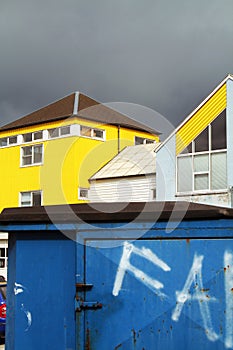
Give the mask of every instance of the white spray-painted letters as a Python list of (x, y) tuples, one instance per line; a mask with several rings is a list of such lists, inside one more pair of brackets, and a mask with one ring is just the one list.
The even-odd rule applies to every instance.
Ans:
[[(178, 322), (184, 306), (187, 301), (196, 301), (198, 304), (205, 332), (208, 340), (214, 342), (221, 338), (215, 331), (213, 327), (212, 322), (209, 305), (210, 302), (219, 302), (216, 298), (205, 293), (202, 276), (202, 269), (204, 257), (205, 256), (195, 253), (193, 260), (193, 262), (181, 291), (176, 291), (176, 304), (171, 317), (173, 321)], [(132, 244), (126, 241), (123, 246), (123, 251), (116, 275), (112, 293), (114, 296), (118, 296), (122, 288), (124, 278), (126, 271), (128, 271), (149, 288), (153, 290), (156, 295), (160, 297), (168, 297), (160, 290), (164, 288), (164, 284), (156, 279), (152, 278), (145, 273), (134, 266), (130, 262), (130, 258), (133, 253), (151, 262), (156, 266), (166, 272), (171, 271), (171, 268), (153, 252), (150, 249), (143, 247), (139, 249)], [(225, 324), (226, 329), (224, 342), (225, 348), (233, 349), (233, 253), (230, 251), (225, 251), (223, 260), (224, 268), (224, 276), (226, 303)], [(191, 287), (194, 286), (192, 294), (191, 292)]]

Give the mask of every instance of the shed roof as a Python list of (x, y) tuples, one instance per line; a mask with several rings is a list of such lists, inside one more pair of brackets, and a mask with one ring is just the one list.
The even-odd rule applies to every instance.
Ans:
[(154, 143), (150, 144), (129, 146), (125, 148), (96, 173), (91, 177), (89, 181), (104, 179), (113, 178), (117, 178), (129, 176), (145, 175), (150, 174), (154, 174), (156, 170), (156, 164), (155, 159), (156, 155), (155, 151), (158, 147), (160, 143)]
[[(65, 223), (92, 222), (129, 222), (138, 218), (138, 221), (165, 221), (170, 220), (174, 221), (181, 220), (199, 220), (233, 218), (233, 209), (195, 203), (190, 203), (181, 201), (173, 202), (154, 202), (120, 203), (100, 203), (90, 204), (57, 205), (45, 207), (30, 207), (10, 208), (4, 209), (0, 215), (0, 220), (1, 230), (4, 231), (4, 227), (9, 228), (9, 225), (28, 225), (30, 230), (30, 225), (40, 223), (51, 223), (53, 218), (53, 223)], [(19, 230), (18, 226), (15, 228)]]
[(156, 130), (149, 127), (103, 104), (79, 92), (75, 92), (42, 108), (16, 120), (1, 127), (0, 131), (5, 131), (43, 123), (65, 119), (69, 117), (77, 117), (107, 124), (118, 125), (159, 135), (160, 133)]

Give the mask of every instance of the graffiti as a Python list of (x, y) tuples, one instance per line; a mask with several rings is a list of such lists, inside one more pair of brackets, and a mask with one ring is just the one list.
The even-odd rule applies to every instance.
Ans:
[[(31, 326), (32, 324), (32, 315), (30, 311), (26, 309), (23, 303), (21, 303), (21, 305), (20, 309), (24, 314), (26, 317), (27, 322), (27, 326), (24, 331), (27, 332)], [(14, 294), (17, 295), (23, 294), (25, 291), (28, 292), (27, 288), (21, 284), (15, 282), (14, 290)]]
[[(203, 321), (204, 327), (206, 331), (207, 338), (212, 341), (216, 341), (219, 337), (214, 331), (212, 325), (210, 313), (208, 305), (209, 301), (216, 301), (216, 299), (211, 297), (207, 295), (202, 292), (204, 290), (202, 278), (202, 264), (204, 256), (202, 255), (199, 256), (195, 254), (192, 267), (191, 268), (182, 291), (177, 293), (176, 291), (177, 303), (172, 315), (172, 320), (178, 321), (184, 305), (186, 301), (191, 299), (198, 301), (201, 314)], [(195, 282), (198, 288), (192, 296), (189, 291), (191, 286)]]
[[(175, 292), (176, 304), (173, 311), (172, 310), (171, 318), (174, 322), (178, 322), (184, 306), (187, 301), (196, 301), (198, 304), (202, 321), (207, 339), (213, 342), (217, 341), (221, 337), (215, 331), (213, 327), (209, 305), (212, 302), (220, 302), (213, 296), (211, 296), (209, 292), (207, 294), (203, 284), (202, 272), (204, 257), (204, 255), (199, 255), (195, 252), (192, 264), (182, 289)], [(164, 284), (160, 281), (151, 277), (141, 270), (132, 265), (130, 261), (131, 255), (134, 254), (143, 258), (151, 262), (165, 272), (171, 271), (170, 267), (154, 253), (149, 249), (144, 247), (138, 248), (128, 242), (124, 242), (122, 255), (116, 275), (112, 293), (114, 296), (118, 296), (122, 288), (124, 278), (126, 271), (130, 272), (133, 276), (139, 280), (148, 287), (153, 290), (156, 296), (170, 298), (160, 289), (164, 289)], [(224, 346), (227, 348), (233, 349), (233, 265), (233, 253), (230, 251), (225, 251), (223, 259), (224, 269), (224, 278), (226, 303), (225, 314), (225, 328), (226, 326)]]
[(159, 267), (165, 271), (170, 271), (170, 267), (164, 262), (155, 255), (150, 249), (144, 248), (140, 249), (136, 247), (132, 244), (128, 242), (124, 242), (122, 258), (121, 259), (117, 273), (113, 289), (113, 295), (116, 296), (118, 295), (121, 288), (126, 271), (130, 271), (137, 279), (142, 280), (144, 284), (153, 289), (157, 295), (163, 297), (167, 296), (159, 290), (164, 287), (163, 284), (155, 279), (153, 279), (142, 271), (133, 266), (130, 262), (130, 258), (132, 253), (140, 256), (150, 261), (155, 265)]

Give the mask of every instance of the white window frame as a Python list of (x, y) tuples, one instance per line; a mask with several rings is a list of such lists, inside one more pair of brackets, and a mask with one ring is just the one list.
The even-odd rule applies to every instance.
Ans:
[[(18, 135), (10, 135), (12, 136), (2, 137), (1, 136), (0, 140), (2, 139), (6, 139), (6, 145), (2, 146), (0, 144), (0, 148), (10, 147), (14, 146), (18, 144)], [(13, 138), (15, 138), (16, 136), (16, 142), (14, 143), (10, 143), (10, 139)]]
[[(89, 188), (81, 187), (79, 187), (78, 190), (78, 199), (81, 200), (89, 200)], [(81, 195), (81, 191), (84, 191), (82, 190), (87, 191), (87, 196), (83, 196)]]
[[(35, 144), (26, 146), (22, 146), (20, 150), (20, 167), (28, 167), (33, 166), (42, 165), (44, 160), (44, 147), (43, 143), (38, 143), (40, 144)], [(23, 149), (29, 147), (33, 148), (32, 149), (32, 163), (30, 164), (25, 164), (24, 166), (23, 161), (23, 156), (24, 158), (23, 151), (24, 153)], [(42, 157), (41, 162), (34, 162), (34, 153), (33, 151), (35, 147), (39, 147), (37, 146), (42, 146)]]
[[(208, 130), (208, 151), (196, 152), (195, 149), (194, 145), (195, 139), (191, 142), (191, 152), (189, 153), (180, 153), (180, 154), (176, 156), (176, 195), (179, 196), (186, 196), (191, 195), (206, 194), (223, 193), (227, 192), (227, 188), (217, 189), (212, 189), (211, 186), (212, 174), (211, 155), (216, 154), (221, 154), (219, 153), (226, 154), (227, 157), (227, 148), (223, 149), (216, 150), (212, 150), (211, 137), (211, 123), (207, 126)], [(178, 159), (182, 158), (183, 157), (191, 157), (192, 177), (192, 191), (185, 191), (179, 192), (178, 189)], [(208, 155), (208, 171), (202, 171), (198, 172), (194, 170), (194, 157), (198, 155)], [(195, 190), (195, 174), (196, 176), (201, 175), (205, 175), (203, 174), (208, 174), (208, 189), (200, 190)], [(227, 173), (227, 168), (226, 171)]]
[[(19, 193), (19, 207), (33, 207), (33, 196), (36, 192), (36, 194), (40, 193), (41, 197), (41, 202), (40, 206), (42, 206), (43, 200), (43, 191), (39, 190), (36, 190), (32, 191), (23, 191)], [(22, 197), (23, 197), (22, 195), (26, 193), (29, 193), (30, 195), (30, 205), (22, 205)]]
[[(25, 144), (23, 143), (27, 144), (33, 142), (37, 142), (43, 140), (43, 130), (38, 130), (38, 131), (23, 133), (22, 136), (22, 143)], [(24, 136), (28, 134), (29, 135), (31, 135), (31, 139), (30, 141), (26, 141), (24, 140)], [(35, 135), (39, 133), (41, 133), (42, 137), (40, 138), (35, 138)]]
[[(4, 254), (3, 257), (0, 253), (0, 270), (3, 271), (7, 269), (8, 263), (8, 246), (7, 241), (4, 240), (4, 244), (2, 241), (0, 244), (0, 249), (3, 249), (4, 250)], [(2, 266), (1, 267), (2, 261), (4, 266)]]
[(146, 145), (144, 144), (149, 144), (156, 143), (156, 140), (152, 139), (139, 136), (134, 136), (134, 145), (141, 145), (137, 143), (136, 142), (136, 138), (143, 140), (144, 141), (140, 144)]
[[(51, 140), (55, 139), (60, 138), (71, 136), (75, 136), (73, 135), (72, 134), (72, 126), (70, 125), (63, 125), (63, 126), (51, 128), (48, 129), (48, 139)], [(57, 136), (51, 136), (51, 133), (49, 133), (53, 130), (56, 130), (58, 134)], [(69, 133), (62, 134), (62, 130), (66, 128), (69, 128)]]
[[(103, 129), (101, 129), (97, 127), (93, 127), (85, 125), (80, 125), (80, 137), (98, 140), (103, 141), (107, 140), (106, 139), (106, 131)], [(85, 128), (91, 129), (90, 130), (90, 137), (88, 134), (88, 136), (84, 134), (82, 134), (82, 127)], [(94, 136), (95, 130), (98, 131), (102, 132), (103, 133), (103, 137), (98, 137)]]

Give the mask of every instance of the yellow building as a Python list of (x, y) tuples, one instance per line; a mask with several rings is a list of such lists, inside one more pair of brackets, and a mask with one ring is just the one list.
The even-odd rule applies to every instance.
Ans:
[(126, 116), (80, 93), (76, 92), (13, 122), (0, 128), (0, 157), (1, 161), (0, 184), (0, 211), (4, 208), (9, 207), (43, 205), (81, 203), (88, 200), (89, 178), (121, 150), (126, 146), (141, 143), (148, 143), (160, 140), (157, 132)]

